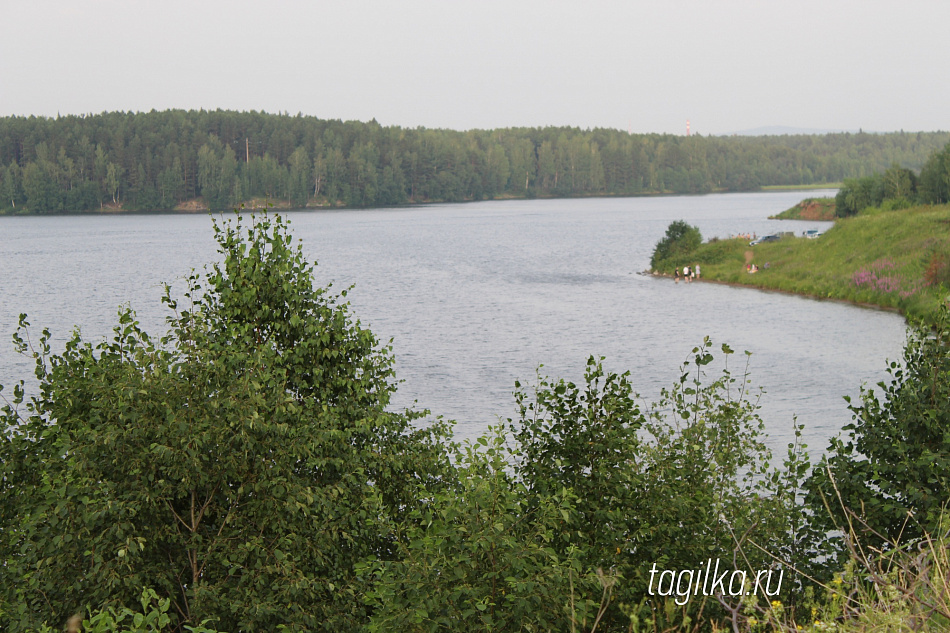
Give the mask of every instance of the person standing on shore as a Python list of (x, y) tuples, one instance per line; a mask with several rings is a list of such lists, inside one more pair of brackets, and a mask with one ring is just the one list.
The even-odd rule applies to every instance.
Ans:
[(698, 279), (700, 278), (700, 274), (701, 274), (700, 270), (700, 266), (697, 264), (695, 265), (694, 266), (695, 278)]
[(689, 267), (684, 265), (683, 270), (683, 274), (684, 280), (687, 284), (690, 280), (690, 274)]

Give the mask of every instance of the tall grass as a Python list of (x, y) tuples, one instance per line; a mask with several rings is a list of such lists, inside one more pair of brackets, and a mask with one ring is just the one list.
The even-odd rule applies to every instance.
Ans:
[(849, 527), (843, 539), (849, 555), (845, 568), (828, 584), (823, 586), (823, 600), (815, 601), (808, 611), (790, 618), (780, 603), (773, 602), (758, 609), (747, 609), (743, 618), (734, 621), (734, 630), (746, 630), (752, 632), (805, 633), (877, 633), (944, 632), (950, 630), (950, 514), (945, 509), (935, 531), (908, 542), (890, 542), (882, 538), (886, 545), (875, 549), (862, 542), (860, 535), (870, 529), (861, 520), (858, 512), (845, 508), (849, 518)]

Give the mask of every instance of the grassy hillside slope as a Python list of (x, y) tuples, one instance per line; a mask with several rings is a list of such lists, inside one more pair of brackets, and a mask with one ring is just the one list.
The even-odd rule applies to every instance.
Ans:
[[(658, 262), (656, 273), (672, 275), (677, 266), (701, 264), (702, 279), (796, 293), (819, 298), (842, 300), (899, 310), (907, 316), (929, 318), (950, 295), (950, 205), (917, 207), (899, 211), (867, 210), (858, 216), (837, 221), (833, 228), (817, 239), (787, 236), (775, 242), (750, 245), (746, 240), (736, 239), (712, 241), (702, 244), (694, 253)], [(752, 265), (758, 268), (758, 272), (748, 272)]]

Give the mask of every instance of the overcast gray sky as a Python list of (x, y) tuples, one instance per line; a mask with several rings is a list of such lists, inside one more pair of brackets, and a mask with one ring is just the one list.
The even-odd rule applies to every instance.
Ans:
[(0, 115), (45, 115), (197, 108), (300, 112), (322, 118), (366, 121), (373, 118), (385, 125), (458, 129), (558, 125), (683, 134), (688, 118), (694, 132), (719, 135), (772, 124), (802, 128), (929, 131), (950, 128), (950, 3), (945, 0), (703, 0), (650, 0), (565, 2), (554, 0), (162, 0), (0, 0)]

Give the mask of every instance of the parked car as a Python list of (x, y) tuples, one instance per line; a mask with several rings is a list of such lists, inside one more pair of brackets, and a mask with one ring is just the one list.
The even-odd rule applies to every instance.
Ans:
[(781, 235), (773, 234), (771, 235), (767, 235), (752, 241), (748, 245), (753, 246), (761, 243), (778, 241)]
[(821, 236), (822, 234), (818, 229), (812, 229), (805, 232), (804, 236), (809, 239), (815, 239)]

